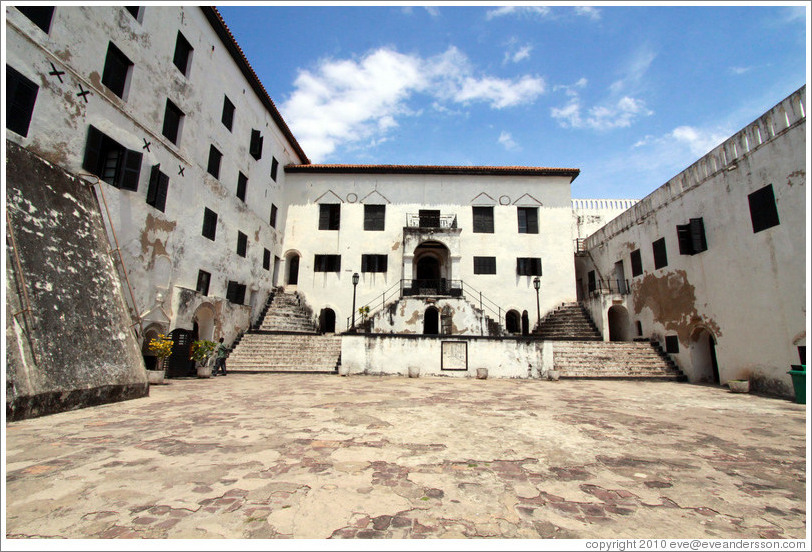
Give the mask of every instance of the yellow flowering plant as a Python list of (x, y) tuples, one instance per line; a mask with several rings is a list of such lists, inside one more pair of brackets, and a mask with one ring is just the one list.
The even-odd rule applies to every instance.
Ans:
[(164, 334), (159, 334), (158, 336), (150, 341), (149, 349), (161, 358), (168, 358), (172, 353), (174, 342), (171, 337)]
[(193, 360), (201, 362), (205, 361), (213, 352), (217, 344), (214, 342), (206, 340), (199, 340), (192, 343), (190, 360)]

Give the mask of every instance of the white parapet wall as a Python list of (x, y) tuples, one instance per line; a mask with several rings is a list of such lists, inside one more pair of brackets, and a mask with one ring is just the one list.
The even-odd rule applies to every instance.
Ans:
[(342, 335), (341, 374), (392, 375), (408, 376), (410, 367), (419, 369), (420, 376), (458, 377), (469, 378), (476, 377), (478, 368), (487, 368), (489, 378), (545, 378), (551, 366), (545, 359), (551, 360), (551, 355), (544, 355), (544, 349), (552, 343), (538, 340), (502, 338), (498, 339), (483, 337), (387, 335), (361, 335)]

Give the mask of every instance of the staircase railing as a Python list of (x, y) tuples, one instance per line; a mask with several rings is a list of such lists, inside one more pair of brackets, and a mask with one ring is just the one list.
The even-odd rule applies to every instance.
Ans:
[(588, 282), (588, 290), (591, 296), (612, 293), (626, 295), (630, 293), (630, 288), (628, 279), (598, 279), (594, 282)]
[[(485, 309), (496, 315), (496, 320), (500, 328), (503, 328), (502, 318), (503, 316), (501, 306), (482, 294), (482, 292), (477, 290), (461, 281), (463, 290), (463, 296), (467, 290), (473, 297), (473, 300), (479, 300), (480, 309), (485, 316)], [(481, 329), (481, 332), (484, 336), (484, 329)]]
[[(386, 305), (387, 300), (392, 300), (396, 295), (398, 298), (402, 297), (402, 289), (404, 280), (399, 280), (380, 295), (373, 299), (372, 301), (362, 304), (361, 309), (368, 309), (367, 318), (370, 318), (379, 311)], [(347, 318), (347, 323), (346, 328), (348, 332), (352, 326), (352, 315)]]

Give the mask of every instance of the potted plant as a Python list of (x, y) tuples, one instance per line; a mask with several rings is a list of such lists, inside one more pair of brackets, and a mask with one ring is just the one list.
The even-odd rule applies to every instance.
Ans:
[(208, 340), (199, 340), (192, 343), (190, 359), (195, 361), (196, 365), (198, 378), (207, 378), (211, 377), (212, 370), (213, 354), (217, 344)]
[(357, 309), (361, 317), (361, 322), (360, 326), (365, 332), (369, 332), (368, 321), (368, 316), (370, 311), (369, 306), (364, 306)]
[(160, 384), (164, 383), (165, 373), (165, 359), (171, 355), (174, 343), (171, 337), (164, 334), (158, 334), (158, 336), (150, 341), (148, 348), (158, 356), (157, 369), (147, 371), (148, 377), (149, 384)]

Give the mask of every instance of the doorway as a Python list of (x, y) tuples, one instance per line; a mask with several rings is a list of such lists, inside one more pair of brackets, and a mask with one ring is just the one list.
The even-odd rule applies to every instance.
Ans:
[(439, 335), (439, 312), (437, 308), (433, 307), (428, 307), (424, 314), (424, 321), (423, 334), (428, 335)]
[(288, 272), (287, 285), (298, 285), (299, 260), (299, 255), (292, 255), (288, 260)]
[(334, 310), (330, 308), (322, 308), (319, 318), (320, 326), (320, 333), (335, 333), (335, 322), (336, 316)]
[(609, 308), (608, 315), (609, 337), (611, 341), (631, 341), (630, 319), (626, 307), (615, 305)]
[(511, 310), (506, 313), (505, 317), (505, 321), (506, 331), (511, 334), (516, 334), (520, 333), (521, 329), (521, 324), (520, 317), (519, 313), (515, 310)]
[(529, 335), (530, 332), (528, 311), (524, 310), (522, 314), (521, 320), (522, 328), (522, 335), (525, 336)]
[(169, 334), (173, 341), (173, 345), (172, 354), (165, 360), (166, 370), (166, 377), (187, 377), (196, 375), (196, 370), (194, 361), (190, 360), (191, 346), (195, 336), (193, 331), (182, 329), (175, 329)]
[(694, 370), (695, 378), (701, 382), (711, 382), (716, 384), (720, 384), (720, 378), (718, 365), (716, 355), (716, 345), (713, 336), (704, 328), (699, 328), (693, 332), (691, 340), (691, 363)]

